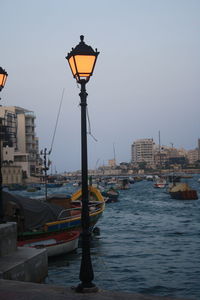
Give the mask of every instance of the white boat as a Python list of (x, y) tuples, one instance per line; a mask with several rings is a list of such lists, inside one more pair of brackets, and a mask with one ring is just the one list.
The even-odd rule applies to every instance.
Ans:
[(38, 249), (44, 248), (47, 250), (48, 256), (49, 257), (55, 256), (72, 252), (73, 251), (78, 248), (78, 243), (80, 232), (78, 231), (66, 231), (64, 232), (47, 234), (49, 235), (45, 237), (39, 237), (28, 240), (22, 241), (18, 241), (18, 247), (23, 247), (40, 248)]
[(160, 177), (157, 177), (155, 181), (154, 186), (156, 188), (165, 188), (167, 184), (167, 182), (164, 178)]

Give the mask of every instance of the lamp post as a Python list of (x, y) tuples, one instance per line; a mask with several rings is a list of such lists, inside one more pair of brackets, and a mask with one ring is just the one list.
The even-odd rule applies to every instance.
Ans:
[(81, 215), (82, 229), (82, 257), (81, 262), (80, 273), (79, 277), (81, 282), (76, 289), (77, 292), (95, 292), (98, 290), (94, 283), (92, 283), (94, 277), (90, 253), (90, 237), (91, 235), (89, 229), (90, 223), (89, 214), (88, 179), (88, 170), (87, 147), (87, 121), (86, 117), (87, 99), (86, 84), (89, 80), (93, 73), (97, 58), (98, 54), (97, 49), (94, 51), (91, 46), (85, 44), (83, 34), (80, 37), (80, 42), (74, 49), (73, 47), (71, 51), (66, 57), (70, 66), (73, 76), (76, 79), (77, 83), (81, 85), (80, 97), (81, 115), (81, 155), (82, 177), (82, 211)]
[[(4, 214), (3, 205), (2, 188), (3, 179), (2, 176), (2, 143), (4, 134), (3, 130), (3, 126), (2, 122), (3, 120), (4, 119), (0, 118), (0, 223), (3, 223), (4, 221)], [(4, 88), (6, 81), (8, 75), (6, 71), (0, 67), (0, 91)]]
[(0, 68), (0, 91), (4, 88), (8, 74), (7, 73), (4, 69), (3, 70), (1, 66)]

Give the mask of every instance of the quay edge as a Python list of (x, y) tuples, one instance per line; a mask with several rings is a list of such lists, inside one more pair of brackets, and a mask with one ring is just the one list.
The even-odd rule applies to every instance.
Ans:
[(17, 280), (21, 281), (40, 282), (44, 281), (48, 274), (48, 258), (46, 249), (37, 249), (25, 247), (17, 247), (17, 224), (14, 222), (9, 222), (7, 223), (0, 224), (0, 279)]
[(134, 294), (117, 291), (110, 291), (101, 289), (95, 293), (77, 293), (69, 287), (57, 286), (53, 285), (41, 284), (34, 283), (0, 279), (0, 300), (36, 300), (50, 300), (48, 299), (57, 300), (192, 300), (187, 298), (176, 298), (156, 296), (152, 295)]

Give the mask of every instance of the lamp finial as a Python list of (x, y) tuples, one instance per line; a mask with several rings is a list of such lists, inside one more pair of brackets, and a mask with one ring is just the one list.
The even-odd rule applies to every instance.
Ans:
[(84, 36), (82, 34), (80, 37), (81, 42), (84, 42)]

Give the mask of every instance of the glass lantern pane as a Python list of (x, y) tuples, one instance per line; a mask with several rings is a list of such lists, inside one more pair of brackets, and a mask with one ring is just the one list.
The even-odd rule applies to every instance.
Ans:
[(69, 62), (73, 75), (77, 74), (76, 73), (76, 69), (74, 61), (74, 57), (72, 56), (69, 60)]
[(4, 75), (2, 74), (0, 74), (0, 86), (4, 86), (3, 82), (4, 84)]
[(92, 73), (94, 64), (95, 62), (96, 56), (88, 55), (76, 55), (75, 57), (77, 69), (80, 77), (83, 77), (88, 76)]
[(0, 86), (3, 87), (4, 87), (7, 77), (7, 75), (5, 74), (0, 74)]
[(7, 77), (7, 76), (4, 75), (3, 84), (4, 87)]

